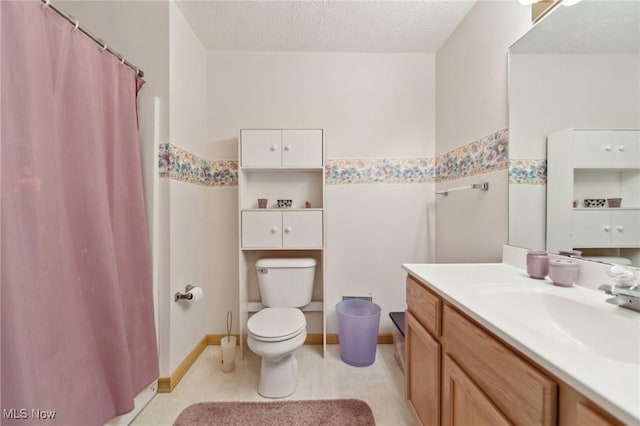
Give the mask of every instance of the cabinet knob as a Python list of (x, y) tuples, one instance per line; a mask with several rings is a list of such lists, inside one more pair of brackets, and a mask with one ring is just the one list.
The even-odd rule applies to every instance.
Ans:
[(285, 229), (285, 233), (289, 233), (292, 232), (292, 227), (286, 227)]
[(616, 226), (617, 231), (622, 232), (624, 231), (624, 227), (621, 225), (617, 225), (619, 226)]
[(270, 151), (276, 151), (278, 147), (277, 145), (274, 145), (270, 146)]
[(610, 225), (605, 225), (603, 228), (605, 232), (609, 232), (611, 228)]
[(292, 147), (290, 144), (288, 145), (287, 145), (284, 147), (285, 151), (290, 151)]
[(617, 150), (621, 152), (625, 150), (625, 146), (624, 145), (620, 145), (616, 148), (619, 149)]
[(273, 234), (277, 233), (278, 229), (278, 227), (272, 227), (270, 231)]

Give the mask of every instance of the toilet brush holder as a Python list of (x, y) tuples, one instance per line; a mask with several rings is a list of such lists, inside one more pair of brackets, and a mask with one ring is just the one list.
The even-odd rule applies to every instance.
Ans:
[(232, 312), (228, 310), (227, 315), (227, 335), (221, 339), (221, 356), (222, 368), (221, 366), (223, 372), (232, 372), (235, 368), (236, 336), (231, 336), (232, 322)]
[(226, 336), (221, 339), (221, 368), (223, 372), (230, 372), (235, 369), (236, 347), (236, 336)]

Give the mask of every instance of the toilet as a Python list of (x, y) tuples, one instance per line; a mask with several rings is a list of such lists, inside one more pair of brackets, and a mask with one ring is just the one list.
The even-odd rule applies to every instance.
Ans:
[(302, 346), (306, 338), (306, 319), (300, 308), (311, 302), (317, 260), (309, 258), (284, 259), (280, 258), (266, 258), (256, 261), (258, 284), (261, 301), (264, 308), (250, 317), (247, 323), (248, 336), (247, 343), (250, 349), (262, 358), (258, 392), (261, 396), (269, 398), (282, 398), (292, 394), (296, 388), (297, 363), (293, 353)]

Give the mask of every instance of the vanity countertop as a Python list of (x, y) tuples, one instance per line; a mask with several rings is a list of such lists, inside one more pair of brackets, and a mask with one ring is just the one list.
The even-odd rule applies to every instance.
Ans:
[(405, 270), (450, 303), (535, 362), (627, 424), (640, 424), (640, 313), (618, 307), (605, 302), (609, 296), (601, 292), (577, 286), (567, 288), (555, 286), (548, 280), (530, 279), (524, 270), (505, 264), (403, 264)]

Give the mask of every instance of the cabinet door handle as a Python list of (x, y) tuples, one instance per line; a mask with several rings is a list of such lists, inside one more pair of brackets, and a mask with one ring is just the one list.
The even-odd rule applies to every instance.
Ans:
[(611, 228), (610, 225), (605, 225), (603, 228), (605, 232), (609, 232)]
[(272, 227), (270, 231), (273, 234), (277, 233), (278, 229), (278, 227)]
[(292, 227), (286, 227), (285, 229), (285, 233), (291, 233), (292, 231)]
[(290, 144), (288, 145), (287, 145), (284, 147), (285, 151), (290, 151), (292, 147)]
[(625, 150), (625, 146), (623, 145), (619, 145), (617, 149), (621, 152)]
[(622, 232), (624, 231), (624, 227), (621, 225), (617, 225), (619, 226), (616, 226), (617, 231)]
[(612, 148), (611, 145), (607, 145), (604, 147), (605, 151), (611, 151)]
[(277, 145), (274, 145), (270, 146), (270, 151), (276, 151), (278, 147)]

